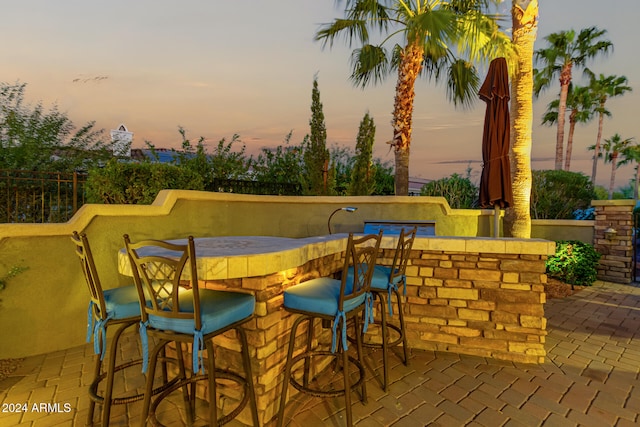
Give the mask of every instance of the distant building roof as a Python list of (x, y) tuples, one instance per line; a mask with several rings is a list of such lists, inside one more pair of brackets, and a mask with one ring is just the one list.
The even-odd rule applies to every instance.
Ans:
[(422, 186), (432, 181), (431, 179), (422, 178), (414, 177), (409, 177), (408, 188), (409, 186), (409, 195), (419, 195), (421, 190)]
[[(131, 157), (133, 160), (140, 161), (148, 160), (152, 161), (156, 161), (160, 163), (169, 163), (173, 162), (180, 153), (172, 149), (158, 148), (154, 148), (153, 150), (149, 149), (131, 149)], [(186, 155), (191, 157), (191, 154)]]

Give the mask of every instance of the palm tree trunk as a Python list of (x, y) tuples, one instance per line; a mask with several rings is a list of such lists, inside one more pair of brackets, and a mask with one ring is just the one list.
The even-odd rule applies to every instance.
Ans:
[(611, 200), (613, 197), (614, 188), (615, 184), (616, 166), (617, 162), (618, 154), (617, 152), (613, 152), (611, 158), (611, 165), (612, 165), (609, 189), (608, 199)]
[(576, 123), (575, 117), (578, 113), (574, 110), (570, 113), (569, 124), (569, 131), (566, 150), (564, 170), (569, 171), (570, 169), (570, 164), (572, 151), (572, 147), (574, 134)]
[(538, 20), (538, 0), (525, 1), (513, 0), (512, 6), (513, 34), (512, 39), (519, 53), (518, 58), (518, 69), (512, 82), (511, 107), (512, 130), (511, 135), (511, 166), (513, 197), (513, 205), (507, 210), (505, 218), (505, 235), (520, 238), (529, 238), (531, 233), (530, 199), (532, 182), (531, 169), (532, 128), (533, 120), (533, 49), (537, 34)]
[(563, 156), (563, 145), (566, 109), (569, 86), (571, 79), (571, 74), (572, 64), (570, 63), (563, 67), (560, 77), (560, 81), (561, 87), (558, 108), (557, 135), (555, 159), (555, 170), (562, 170)]
[(424, 48), (418, 43), (409, 42), (404, 50), (399, 67), (392, 123), (394, 135), (391, 144), (394, 148), (395, 154), (395, 195), (408, 195), (409, 165), (409, 159), (412, 125), (412, 116), (414, 107), (415, 89), (415, 82), (422, 68)]
[(637, 163), (636, 166), (635, 182), (634, 191), (634, 198), (637, 202), (638, 198), (638, 187), (640, 184), (640, 163)]
[[(597, 163), (600, 151), (600, 147), (602, 135), (604, 114), (601, 111), (599, 114), (599, 120), (597, 136), (596, 143), (594, 147), (594, 157), (593, 161), (591, 181), (595, 185), (596, 176), (597, 170)], [(603, 104), (600, 105), (604, 108)]]

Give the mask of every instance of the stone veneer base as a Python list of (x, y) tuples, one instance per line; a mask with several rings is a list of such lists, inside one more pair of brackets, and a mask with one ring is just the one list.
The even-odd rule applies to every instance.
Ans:
[[(543, 240), (436, 237), (416, 239), (407, 271), (407, 292), (405, 307), (409, 344), (412, 348), (451, 352), (521, 363), (543, 363), (546, 354), (544, 346), (546, 331), (544, 284), (546, 280), (545, 263), (547, 256), (555, 252), (555, 243)], [(256, 317), (247, 327), (251, 350), (261, 423), (269, 423), (277, 413), (277, 398), (282, 391), (282, 376), (291, 325), (295, 316), (282, 309), (282, 294), (286, 288), (311, 278), (330, 275), (339, 271), (342, 265), (345, 236), (335, 236), (300, 239), (301, 249), (286, 248), (282, 253), (272, 252), (262, 261), (255, 255), (248, 255), (245, 261), (240, 255), (232, 264), (248, 265), (245, 271), (257, 270), (264, 274), (247, 277), (235, 277), (219, 269), (219, 278), (207, 278), (205, 286), (210, 288), (243, 290), (256, 295)], [(229, 337), (218, 340), (217, 362), (239, 368), (237, 342)], [(378, 264), (391, 264), (397, 240), (393, 237), (384, 237)], [(318, 344), (330, 343), (330, 334), (316, 323)], [(258, 261), (258, 266), (251, 267), (253, 261)]]

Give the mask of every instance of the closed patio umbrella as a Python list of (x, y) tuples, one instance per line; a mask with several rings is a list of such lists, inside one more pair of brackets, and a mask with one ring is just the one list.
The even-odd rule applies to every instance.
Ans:
[(499, 234), (499, 217), (500, 209), (508, 207), (512, 204), (512, 192), (509, 155), (510, 130), (508, 69), (505, 58), (496, 58), (491, 62), (487, 76), (479, 92), (480, 98), (487, 103), (485, 116), (482, 146), (483, 166), (480, 184), (479, 201), (480, 207), (484, 208), (493, 206), (495, 210), (494, 225), (494, 234), (497, 238)]

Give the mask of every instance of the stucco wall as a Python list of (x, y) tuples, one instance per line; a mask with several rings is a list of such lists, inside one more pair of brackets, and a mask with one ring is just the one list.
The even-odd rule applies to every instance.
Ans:
[(591, 244), (594, 242), (594, 230), (595, 220), (532, 220), (532, 228), (531, 237), (557, 241), (560, 240), (577, 240)]
[(353, 213), (339, 212), (332, 219), (333, 232), (362, 232), (364, 220), (375, 219), (436, 220), (436, 236), (460, 236), (465, 237), (492, 236), (492, 210), (451, 210), (444, 198), (420, 197), (309, 197), (259, 196), (177, 190), (162, 191), (152, 206), (120, 205), (86, 205), (66, 224), (0, 224), (0, 275), (4, 275), (14, 265), (29, 268), (9, 282), (7, 288), (0, 292), (0, 358), (33, 355), (71, 347), (84, 342), (86, 321), (87, 291), (69, 236), (75, 230), (88, 233), (104, 288), (123, 285), (128, 281), (117, 273), (117, 252), (123, 245), (122, 235), (128, 233), (134, 241), (145, 238), (169, 239), (188, 236), (267, 235), (290, 237), (304, 237), (327, 234), (327, 219), (334, 209), (345, 206), (355, 206), (359, 209)]
[(169, 239), (188, 236), (253, 235), (271, 235), (289, 237), (304, 237), (327, 234), (327, 219), (334, 209), (344, 206), (357, 206), (359, 210), (353, 213), (339, 212), (332, 220), (333, 232), (362, 231), (364, 219), (436, 219), (436, 233), (472, 236), (488, 231), (489, 217), (478, 211), (456, 213), (450, 209), (443, 198), (409, 197), (303, 197), (257, 196), (177, 190), (161, 192), (152, 206), (118, 205), (86, 205), (66, 224), (0, 224), (0, 275), (4, 275), (13, 265), (28, 267), (27, 271), (10, 280), (6, 288), (0, 292), (0, 358), (33, 355), (71, 347), (84, 342), (86, 328), (87, 290), (69, 236), (75, 230), (88, 234), (104, 288), (119, 286), (129, 281), (117, 273), (117, 250), (123, 246), (122, 235), (128, 233), (134, 241), (145, 238)]

